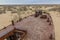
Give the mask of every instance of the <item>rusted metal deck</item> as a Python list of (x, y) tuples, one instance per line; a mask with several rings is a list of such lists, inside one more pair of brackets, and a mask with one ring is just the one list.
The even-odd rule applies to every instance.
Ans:
[[(16, 29), (25, 30), (27, 31), (27, 34), (26, 37), (24, 38), (24, 40), (50, 40), (49, 38), (52, 33), (53, 37), (54, 37), (54, 27), (53, 24), (52, 25), (49, 25), (49, 22), (47, 22), (47, 19), (41, 19), (40, 16), (35, 18), (34, 16), (30, 16), (22, 20), (23, 20), (14, 24), (14, 26), (11, 27), (12, 28), (10, 31), (13, 30), (15, 27)], [(7, 33), (10, 28), (7, 29), (1, 32), (0, 32), (0, 37), (1, 37), (1, 35), (3, 36), (3, 35), (5, 35), (5, 33)], [(51, 19), (48, 14), (48, 18)], [(4, 33), (2, 34), (2, 32)], [(12, 27), (13, 27), (13, 28)], [(7, 31), (6, 30), (7, 30)], [(6, 31), (6, 32), (5, 31)]]

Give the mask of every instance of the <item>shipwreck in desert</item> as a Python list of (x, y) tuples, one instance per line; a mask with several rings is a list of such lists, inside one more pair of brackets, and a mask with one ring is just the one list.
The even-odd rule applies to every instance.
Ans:
[[(54, 33), (58, 32), (56, 31), (57, 27), (58, 26), (60, 22), (59, 21), (60, 17), (59, 19), (60, 14), (59, 13), (59, 9), (60, 7), (57, 5), (38, 5), (40, 6), (36, 5), (19, 5), (21, 6), (16, 5), (12, 6), (14, 5), (10, 6), (12, 5), (8, 6), (7, 5), (3, 6), (0, 6), (0, 40), (55, 40), (55, 35), (58, 35)], [(59, 28), (58, 27), (58, 29), (59, 29)], [(56, 37), (56, 39), (57, 39), (57, 38)]]

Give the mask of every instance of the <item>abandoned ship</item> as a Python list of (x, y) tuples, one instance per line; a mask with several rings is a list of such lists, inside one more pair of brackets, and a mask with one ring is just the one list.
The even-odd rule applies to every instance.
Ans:
[[(53, 10), (52, 9), (55, 8), (56, 6), (30, 6), (28, 5), (28, 6), (0, 6), (0, 40), (55, 40), (55, 29), (54, 29), (54, 22), (53, 21), (52, 15), (54, 14), (52, 12)], [(56, 11), (54, 10), (54, 11)], [(51, 11), (52, 10), (52, 11)]]

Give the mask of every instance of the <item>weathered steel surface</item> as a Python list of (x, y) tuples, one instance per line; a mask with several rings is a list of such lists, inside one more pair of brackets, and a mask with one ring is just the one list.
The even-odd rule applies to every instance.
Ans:
[[(22, 29), (27, 31), (27, 35), (25, 39), (26, 40), (52, 40), (50, 39), (49, 38), (51, 34), (54, 35), (54, 29), (53, 25), (49, 25), (49, 22), (47, 22), (47, 19), (42, 19), (39, 17), (35, 18), (34, 16), (30, 16), (20, 22), (16, 23), (16, 25), (14, 27), (18, 29), (22, 30)], [(51, 18), (50, 19), (51, 21)]]
[[(0, 37), (1, 35), (4, 35), (9, 32), (9, 30), (14, 29), (14, 27), (17, 29), (24, 30), (27, 31), (27, 34), (26, 37), (24, 38), (24, 40), (51, 40), (51, 39), (49, 39), (49, 38), (51, 34), (54, 35), (54, 27), (53, 27), (53, 24), (52, 25), (49, 25), (49, 22), (47, 22), (47, 18), (46, 19), (41, 19), (40, 16), (39, 16), (36, 18), (34, 16), (30, 16), (26, 18), (19, 22), (15, 23), (15, 25), (5, 29), (4, 31), (0, 32)], [(50, 20), (52, 19), (49, 16), (47, 16)], [(2, 34), (2, 33), (4, 33)], [(7, 30), (7, 31), (6, 30)], [(5, 31), (6, 31), (6, 32)]]

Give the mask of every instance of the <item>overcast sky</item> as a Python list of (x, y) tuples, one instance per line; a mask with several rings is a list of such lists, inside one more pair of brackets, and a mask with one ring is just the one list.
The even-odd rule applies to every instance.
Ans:
[(2, 5), (3, 4), (60, 4), (60, 0), (0, 0), (0, 4)]

